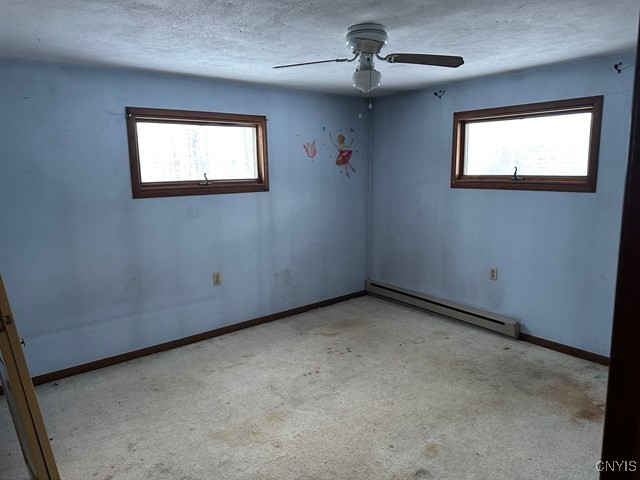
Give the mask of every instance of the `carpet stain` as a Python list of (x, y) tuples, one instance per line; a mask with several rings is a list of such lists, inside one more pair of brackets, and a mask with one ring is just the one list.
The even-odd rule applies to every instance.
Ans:
[(158, 463), (156, 463), (154, 467), (160, 474), (167, 474), (171, 472), (171, 467), (165, 466), (166, 465), (162, 462)]
[(365, 327), (371, 324), (367, 318), (359, 316), (352, 316), (345, 319), (337, 323), (338, 327), (343, 329)]
[(427, 459), (433, 459), (437, 457), (439, 455), (440, 451), (440, 446), (437, 444), (430, 443), (425, 446), (423, 453), (424, 455)]
[(351, 347), (347, 347), (344, 349), (340, 349), (336, 347), (335, 348), (329, 347), (327, 347), (326, 350), (328, 354), (345, 355), (343, 354), (349, 353), (353, 353)]
[(343, 320), (332, 325), (332, 329), (327, 332), (318, 332), (315, 334), (330, 337), (334, 337), (336, 336), (365, 328), (370, 324), (365, 318), (357, 317), (351, 317)]
[(303, 377), (313, 375), (319, 375), (321, 370), (322, 366), (318, 364), (315, 364), (311, 370), (307, 372), (302, 375)]
[(429, 470), (424, 469), (420, 469), (415, 472), (414, 477), (416, 479), (423, 480), (432, 479), (434, 478), (432, 474)]
[(435, 337), (447, 337), (449, 334), (449, 332), (442, 330), (435, 330), (431, 332), (431, 335)]
[(533, 363), (520, 357), (518, 364), (518, 370), (510, 370), (508, 365), (500, 365), (497, 370), (503, 372), (501, 389), (508, 385), (524, 394), (537, 396), (559, 409), (568, 413), (574, 421), (590, 421), (601, 422), (604, 417), (605, 403), (596, 396), (597, 392), (589, 391), (594, 386), (588, 382), (584, 382), (577, 379), (572, 375), (560, 372), (555, 368)]
[(593, 398), (588, 392), (589, 384), (579, 382), (567, 376), (563, 376), (553, 380), (551, 383), (541, 388), (539, 393), (545, 398), (557, 404), (570, 411), (575, 420), (596, 421), (602, 421), (604, 414), (605, 404)]
[(209, 433), (209, 437), (213, 439), (221, 439), (232, 446), (252, 446), (269, 444), (275, 435), (279, 432), (289, 414), (279, 410), (270, 410), (265, 412), (260, 416), (226, 426), (224, 429)]
[(334, 337), (356, 331), (361, 331), (371, 326), (371, 322), (366, 317), (354, 316), (350, 316), (338, 321), (333, 321), (329, 323), (325, 322), (308, 322), (284, 321), (299, 334), (304, 335), (311, 335), (329, 337)]
[(314, 335), (321, 336), (330, 337), (334, 337), (340, 334), (340, 332), (338, 331), (333, 331), (329, 332), (322, 332), (314, 333)]

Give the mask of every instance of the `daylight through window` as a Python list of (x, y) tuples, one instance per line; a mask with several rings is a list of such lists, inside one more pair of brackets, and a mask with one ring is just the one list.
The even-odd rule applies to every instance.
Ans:
[(266, 151), (266, 118), (261, 116), (132, 108), (128, 106), (127, 113), (133, 196), (140, 197), (247, 192), (268, 190)]
[(452, 187), (576, 191), (595, 191), (602, 97), (586, 98), (454, 113), (454, 137), (452, 167)]

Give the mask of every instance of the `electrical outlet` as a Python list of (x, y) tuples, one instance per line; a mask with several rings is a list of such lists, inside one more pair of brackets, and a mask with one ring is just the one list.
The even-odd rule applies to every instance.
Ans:
[(213, 275), (213, 283), (216, 287), (217, 286), (221, 285), (222, 281), (222, 276), (221, 272), (215, 272)]
[(493, 267), (489, 268), (489, 279), (493, 281), (497, 281), (498, 279), (498, 270), (496, 267)]

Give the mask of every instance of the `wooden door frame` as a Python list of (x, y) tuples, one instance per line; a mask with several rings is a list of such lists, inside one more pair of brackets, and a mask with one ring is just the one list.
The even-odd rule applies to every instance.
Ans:
[(618, 479), (640, 480), (640, 309), (638, 303), (640, 299), (640, 67), (640, 52), (636, 51), (635, 75), (628, 166), (624, 199), (614, 314), (608, 387), (602, 453), (602, 462), (636, 462), (632, 465), (626, 464), (620, 466), (604, 464), (599, 465), (601, 480)]
[(0, 275), (0, 350), (7, 382), (5, 396), (9, 405), (25, 462), (30, 478), (38, 480), (61, 480), (40, 410), (35, 391), (21, 345), (20, 339), (2, 280)]

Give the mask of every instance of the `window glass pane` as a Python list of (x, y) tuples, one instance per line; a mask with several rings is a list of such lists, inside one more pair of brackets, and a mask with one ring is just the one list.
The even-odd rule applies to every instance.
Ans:
[(492, 121), (480, 121), (466, 123), (464, 175), (513, 175), (516, 166), (518, 176), (588, 176), (589, 148), (592, 114), (588, 112), (574, 113)]
[(141, 178), (141, 182), (164, 182), (204, 180), (204, 174), (210, 180), (225, 180), (258, 179), (257, 165), (256, 132), (254, 127), (218, 125), (199, 125), (176, 123), (166, 123), (138, 121), (136, 124)]

